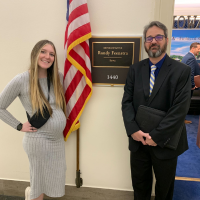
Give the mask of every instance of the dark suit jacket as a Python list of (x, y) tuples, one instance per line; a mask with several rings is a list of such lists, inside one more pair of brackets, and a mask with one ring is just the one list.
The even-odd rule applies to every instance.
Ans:
[(194, 56), (193, 54), (192, 56), (192, 54), (188, 52), (183, 58), (181, 62), (191, 67), (191, 87), (193, 88), (195, 85), (194, 80), (194, 76), (199, 75), (200, 75), (199, 65), (198, 64)]
[(135, 120), (137, 110), (140, 105), (144, 105), (167, 112), (166, 116), (164, 118), (160, 123), (158, 127), (153, 130), (149, 133), (153, 140), (157, 145), (156, 147), (152, 147), (155, 154), (157, 158), (162, 159), (169, 159), (179, 155), (189, 148), (188, 147), (185, 124), (178, 144), (177, 150), (173, 150), (165, 147), (170, 138), (174, 133), (178, 131), (180, 127), (183, 123), (186, 115), (188, 111), (190, 104), (191, 81), (190, 80), (190, 67), (178, 61), (172, 60), (167, 54), (166, 57), (155, 82), (153, 90), (151, 95), (149, 99), (149, 59), (144, 60), (131, 66), (128, 73), (126, 83), (124, 89), (124, 93), (122, 101), (122, 110), (124, 122), (127, 134), (129, 137), (129, 150), (135, 152), (136, 152), (139, 147), (142, 143), (132, 139), (131, 134), (140, 130)]

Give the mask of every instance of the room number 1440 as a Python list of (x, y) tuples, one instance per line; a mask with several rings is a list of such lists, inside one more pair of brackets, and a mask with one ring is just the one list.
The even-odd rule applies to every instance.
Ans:
[(107, 75), (107, 79), (118, 79), (118, 75)]

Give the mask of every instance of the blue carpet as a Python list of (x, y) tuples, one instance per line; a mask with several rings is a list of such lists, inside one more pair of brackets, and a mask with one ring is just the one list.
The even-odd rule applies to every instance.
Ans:
[(178, 157), (178, 160), (176, 172), (176, 176), (184, 177), (199, 178), (200, 178), (200, 150), (197, 146), (196, 143), (198, 127), (199, 119), (199, 115), (187, 115), (186, 119), (192, 121), (192, 124), (188, 124), (186, 125), (187, 133), (189, 148), (188, 150)]
[[(192, 124), (188, 124), (186, 125), (187, 133), (189, 148), (188, 150), (178, 157), (178, 160), (176, 172), (176, 176), (183, 177), (196, 178), (200, 178), (200, 150), (197, 146), (196, 143), (198, 128), (199, 119), (199, 115), (187, 115), (186, 119), (192, 121)], [(200, 182), (188, 181), (176, 180), (175, 183), (173, 200), (200, 200)]]
[(174, 191), (173, 200), (200, 200), (200, 182), (185, 181), (177, 180), (175, 182)]

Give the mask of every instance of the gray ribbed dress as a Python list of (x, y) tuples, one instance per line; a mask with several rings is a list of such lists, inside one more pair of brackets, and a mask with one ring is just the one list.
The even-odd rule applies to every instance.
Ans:
[[(53, 89), (53, 85), (51, 83), (50, 92), (50, 105), (53, 111), (52, 117), (47, 121), (45, 125), (38, 129), (37, 132), (29, 132), (25, 133), (23, 140), (23, 145), (24, 149), (28, 156), (30, 164), (30, 175), (31, 195), (31, 199), (37, 198), (43, 193), (51, 197), (62, 197), (65, 193), (65, 181), (66, 171), (65, 148), (65, 144), (63, 135), (63, 131), (65, 127), (66, 123), (66, 118), (62, 110), (62, 109), (56, 107), (55, 102), (55, 98)], [(20, 121), (19, 121), (9, 113), (6, 109), (14, 100), (18, 96), (26, 111), (27, 111), (31, 117), (33, 114), (29, 93), (29, 75), (28, 71), (18, 75), (8, 84), (0, 95), (0, 118), (6, 123), (16, 129)], [(40, 85), (45, 96), (47, 98), (48, 94), (47, 79), (42, 77), (39, 81)], [(63, 83), (63, 77), (60, 72), (61, 83)]]

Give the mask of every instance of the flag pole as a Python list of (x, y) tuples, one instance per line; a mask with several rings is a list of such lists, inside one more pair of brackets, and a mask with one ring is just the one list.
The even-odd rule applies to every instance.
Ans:
[[(67, 113), (69, 114), (69, 119), (67, 122), (64, 134), (67, 139), (70, 133), (77, 129), (81, 124), (76, 124), (80, 117), (86, 105), (92, 94), (92, 83), (91, 68), (89, 48), (89, 43), (88, 39), (92, 37), (90, 23), (89, 14), (87, 4), (87, 0), (67, 0), (67, 13), (66, 18), (67, 22), (66, 26), (65, 35), (64, 45), (65, 49), (65, 54), (64, 79), (65, 93)], [(75, 183), (77, 188), (79, 188), (83, 185), (83, 181), (80, 176), (79, 161), (79, 128), (77, 131), (77, 165)], [(85, 78), (85, 85), (83, 83)]]
[(77, 164), (76, 175), (75, 184), (76, 182), (76, 187), (79, 188), (82, 186), (83, 182), (83, 180), (80, 176), (81, 172), (80, 174), (79, 163), (79, 128), (77, 131)]

